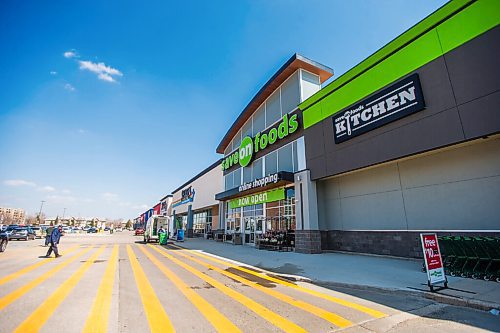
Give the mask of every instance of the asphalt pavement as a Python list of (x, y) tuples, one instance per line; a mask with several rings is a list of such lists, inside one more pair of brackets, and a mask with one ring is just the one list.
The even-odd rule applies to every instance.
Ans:
[(10, 242), (5, 253), (0, 253), (0, 332), (239, 332), (331, 332), (335, 331), (370, 332), (427, 330), (440, 332), (498, 330), (498, 318), (486, 312), (441, 304), (411, 295), (392, 295), (379, 292), (349, 288), (334, 290), (308, 282), (287, 280), (256, 267), (241, 265), (222, 256), (215, 256), (208, 252), (187, 250), (174, 244), (166, 246), (142, 244), (140, 237), (135, 237), (129, 232), (112, 234), (74, 234), (63, 236), (60, 247), (62, 258), (42, 258), (46, 251), (42, 240)]

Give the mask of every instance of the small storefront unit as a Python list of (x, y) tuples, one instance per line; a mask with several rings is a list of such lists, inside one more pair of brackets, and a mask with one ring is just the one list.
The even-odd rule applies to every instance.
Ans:
[(224, 175), (224, 190), (214, 197), (220, 201), (220, 215), (225, 233), (223, 239), (235, 243), (277, 249), (293, 249), (296, 244), (296, 232), (317, 224), (316, 197), (309, 200), (310, 193), (316, 193), (311, 189), (316, 185), (309, 179), (309, 172), (306, 168), (302, 120), (302, 113), (297, 107), (299, 103), (320, 90), (321, 84), (333, 75), (331, 69), (299, 55), (295, 54), (279, 69), (250, 102), (230, 128), (217, 148), (217, 152), (225, 155), (220, 164)]
[(219, 228), (219, 203), (215, 198), (215, 194), (219, 192), (223, 189), (223, 183), (222, 172), (220, 166), (220, 161), (217, 161), (178, 188), (172, 192), (171, 213), (171, 218), (173, 225), (173, 236), (180, 229), (185, 230), (186, 238), (197, 237), (213, 238), (213, 233)]
[(311, 239), (321, 240), (310, 244), (313, 251), (328, 250), (350, 251), (407, 257), (422, 257), (418, 234), (424, 232), (436, 232), (440, 235), (493, 236), (500, 235), (500, 95), (500, 26), (500, 2), (493, 0), (451, 1), (298, 106), (303, 112), (307, 167), (317, 188), (318, 230), (311, 230)]

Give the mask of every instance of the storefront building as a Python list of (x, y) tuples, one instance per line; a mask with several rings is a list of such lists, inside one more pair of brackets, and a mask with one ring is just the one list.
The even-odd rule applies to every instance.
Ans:
[(318, 224), (310, 233), (309, 251), (340, 250), (409, 257), (422, 257), (418, 234), (424, 231), (465, 235), (500, 235), (500, 60), (500, 2), (493, 0), (452, 1), (394, 40), (302, 103), (306, 163), (316, 187)]
[(235, 244), (256, 245), (262, 239), (276, 238), (299, 251), (301, 250), (302, 236), (301, 232), (310, 228), (310, 221), (317, 221), (315, 192), (314, 183), (310, 181), (309, 172), (306, 167), (302, 114), (297, 105), (320, 90), (321, 84), (333, 75), (332, 70), (320, 64), (295, 54), (283, 65), (252, 99), (230, 128), (218, 146), (216, 151), (224, 155), (219, 167), (224, 173), (224, 189), (214, 197), (221, 202), (220, 216), (227, 240), (232, 239)]
[(186, 237), (211, 237), (213, 231), (219, 229), (219, 203), (215, 198), (215, 194), (219, 192), (223, 189), (223, 184), (222, 171), (220, 167), (220, 161), (217, 161), (172, 192), (172, 194), (166, 202), (165, 207), (170, 214), (172, 225), (170, 229), (175, 233), (180, 229), (185, 230)]

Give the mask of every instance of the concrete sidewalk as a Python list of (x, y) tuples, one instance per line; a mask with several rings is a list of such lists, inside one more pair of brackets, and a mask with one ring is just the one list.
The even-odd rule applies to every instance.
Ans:
[(454, 305), (474, 307), (483, 310), (494, 308), (500, 309), (500, 283), (494, 282), (454, 277), (448, 276), (448, 288), (431, 294), (427, 286), (427, 275), (421, 271), (422, 265), (422, 260), (392, 258), (377, 256), (343, 253), (304, 254), (291, 252), (280, 252), (261, 250), (248, 246), (235, 245), (197, 238), (190, 238), (181, 243), (173, 243), (188, 249), (199, 250), (275, 273), (294, 276), (299, 279), (310, 280), (315, 283), (333, 287), (338, 286), (350, 286), (360, 288), (374, 288), (388, 290), (395, 290), (422, 294), (437, 301)]

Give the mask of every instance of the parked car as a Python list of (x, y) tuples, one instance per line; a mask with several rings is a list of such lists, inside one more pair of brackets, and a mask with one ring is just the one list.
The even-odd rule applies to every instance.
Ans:
[(142, 228), (136, 228), (135, 231), (135, 236), (142, 235), (144, 235), (144, 229)]
[(13, 225), (8, 225), (6, 229), (4, 231), (5, 234), (10, 237), (10, 236), (15, 229), (19, 227), (19, 225), (15, 224), (11, 224)]
[(88, 233), (97, 233), (98, 231), (98, 229), (93, 227), (92, 227), (88, 229), (87, 232)]
[(41, 227), (32, 227), (31, 229), (34, 231), (35, 235), (36, 238), (40, 238), (40, 239), (46, 236), (45, 235), (44, 229), (43, 231)]
[(29, 239), (34, 240), (36, 237), (35, 233), (31, 227), (18, 227), (13, 230), (13, 232), (9, 235), (9, 239), (16, 239), (18, 240), (23, 239), (27, 241)]
[(7, 246), (9, 238), (8, 237), (5, 233), (0, 233), (0, 252), (4, 252)]

